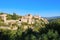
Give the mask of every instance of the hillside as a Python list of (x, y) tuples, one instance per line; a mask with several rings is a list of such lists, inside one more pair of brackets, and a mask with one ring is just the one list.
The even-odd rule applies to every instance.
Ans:
[(59, 20), (60, 16), (55, 16), (53, 17), (42, 17), (47, 19), (49, 20), (50, 19), (57, 19), (58, 18)]
[(14, 15), (12, 14), (7, 14), (3, 13), (5, 14), (0, 14), (0, 40), (60, 40), (60, 18), (55, 18), (47, 20), (46, 18), (39, 16), (34, 16), (30, 14), (24, 15), (26, 16), (21, 16), (14, 13)]
[[(4, 13), (0, 13), (0, 18), (1, 16), (0, 20), (1, 18), (0, 23), (1, 29), (3, 25), (4, 28), (4, 26), (7, 27), (12, 27), (9, 29), (14, 29), (15, 27), (22, 26), (21, 29), (22, 27), (24, 31), (25, 30), (29, 28), (33, 29), (37, 31), (39, 28), (44, 27), (46, 26), (44, 25), (49, 23), (47, 20), (47, 19), (41, 17), (36, 15), (37, 16), (34, 16), (30, 14), (23, 16), (17, 15), (16, 13), (10, 14)], [(4, 17), (4, 18), (3, 19), (3, 17)], [(35, 26), (36, 26), (36, 27), (35, 28)], [(38, 26), (40, 27), (37, 27)]]

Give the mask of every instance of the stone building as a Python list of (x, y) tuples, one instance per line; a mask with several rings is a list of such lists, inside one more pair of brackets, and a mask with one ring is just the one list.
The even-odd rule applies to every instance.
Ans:
[(23, 17), (18, 20), (22, 22), (27, 22), (29, 24), (33, 23), (33, 18), (32, 20), (33, 16), (31, 14), (27, 14), (29, 15), (21, 16)]
[(1, 14), (0, 17), (4, 22), (5, 24), (6, 22), (6, 16), (8, 15), (4, 14)]

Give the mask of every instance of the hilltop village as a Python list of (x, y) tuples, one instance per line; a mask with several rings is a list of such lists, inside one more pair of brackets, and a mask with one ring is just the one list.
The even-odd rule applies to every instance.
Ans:
[[(0, 24), (3, 23), (5, 24), (6, 27), (5, 28), (7, 27), (8, 29), (10, 29), (17, 30), (17, 26), (16, 25), (20, 26), (21, 24), (24, 28), (25, 29), (29, 28), (28, 27), (28, 24), (30, 28), (35, 28), (32, 26), (36, 23), (44, 24), (48, 24), (48, 23), (47, 19), (42, 18), (42, 17), (37, 15), (33, 16), (30, 14), (23, 16), (22, 16), (19, 18), (15, 20), (11, 19), (9, 20), (7, 20), (7, 14), (0, 14), (0, 19), (4, 21), (2, 22), (0, 22)], [(0, 28), (3, 28), (4, 26), (4, 25), (0, 25), (1, 27)], [(8, 28), (8, 27), (9, 24), (10, 28)], [(42, 24), (41, 26), (43, 26)]]

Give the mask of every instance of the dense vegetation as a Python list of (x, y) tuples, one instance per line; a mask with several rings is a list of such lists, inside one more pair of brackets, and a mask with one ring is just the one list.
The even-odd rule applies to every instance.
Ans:
[[(16, 30), (9, 30), (3, 29), (5, 30), (1, 29), (0, 30), (0, 40), (60, 40), (60, 19), (55, 19), (57, 20), (53, 19), (55, 20), (50, 20), (49, 24), (45, 24), (45, 27), (42, 27), (40, 26), (44, 24), (39, 24), (41, 21), (39, 23), (35, 23), (34, 26), (35, 28), (34, 29), (28, 28), (27, 30), (23, 30), (22, 27), (24, 25), (18, 26), (18, 29)], [(26, 22), (25, 24), (27, 25)], [(15, 19), (14, 17), (13, 19)], [(29, 24), (28, 26), (30, 26)], [(15, 14), (14, 13), (14, 15), (15, 15)], [(10, 14), (10, 16), (11, 16), (11, 15)], [(10, 18), (9, 17), (9, 19), (10, 19)], [(36, 26), (36, 24), (37, 24), (37, 25)], [(36, 32), (36, 30), (37, 30), (37, 31)]]
[[(20, 27), (17, 27), (19, 28), (15, 31), (11, 30), (4, 30), (0, 29), (0, 40), (60, 40), (60, 23), (56, 22), (57, 23), (54, 22), (52, 22), (48, 24), (47, 23), (46, 27), (42, 28), (41, 27), (39, 31), (38, 29), (38, 33), (37, 31), (33, 31), (33, 29), (29, 28), (27, 30), (23, 31), (24, 30)], [(39, 26), (38, 25), (38, 27), (39, 27)]]

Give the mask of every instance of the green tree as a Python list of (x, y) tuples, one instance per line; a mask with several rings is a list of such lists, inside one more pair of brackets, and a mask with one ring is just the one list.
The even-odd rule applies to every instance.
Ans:
[(13, 19), (15, 20), (19, 18), (19, 16), (15, 13), (13, 13), (12, 18)]
[(11, 20), (12, 19), (12, 15), (11, 14), (7, 14), (7, 20)]

